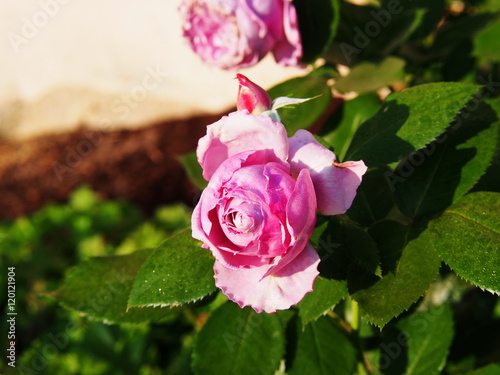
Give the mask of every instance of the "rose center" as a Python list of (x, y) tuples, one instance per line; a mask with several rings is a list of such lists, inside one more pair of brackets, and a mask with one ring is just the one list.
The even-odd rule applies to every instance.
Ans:
[(262, 225), (263, 218), (260, 206), (236, 198), (225, 198), (219, 204), (219, 218), (221, 225), (221, 227), (227, 238), (236, 245), (244, 248), (258, 236)]
[(240, 233), (246, 233), (252, 230), (254, 226), (254, 221), (252, 217), (248, 216), (241, 212), (234, 211), (225, 216), (224, 223), (228, 228), (229, 230)]

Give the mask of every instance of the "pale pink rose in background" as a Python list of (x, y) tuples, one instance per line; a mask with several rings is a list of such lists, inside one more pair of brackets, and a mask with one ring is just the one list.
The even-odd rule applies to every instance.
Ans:
[(317, 142), (311, 134), (304, 129), (288, 140), (284, 126), (264, 115), (250, 115), (247, 110), (232, 113), (207, 127), (207, 135), (200, 139), (197, 151), (198, 160), (209, 183), (193, 213), (192, 220), (193, 237), (202, 241), (204, 247), (210, 249), (216, 260), (214, 266), (216, 285), (232, 300), (238, 303), (241, 307), (251, 305), (255, 311), (272, 313), (279, 309), (286, 309), (300, 301), (306, 293), (310, 292), (318, 271), (319, 256), (308, 242), (314, 230), (317, 207), (326, 212), (344, 213), (351, 204), (366, 168), (362, 161), (338, 165), (332, 152)]
[(302, 54), (301, 38), (298, 27), (296, 10), (290, 1), (286, 0), (184, 0), (179, 9), (183, 19), (183, 34), (188, 40), (192, 49), (205, 62), (223, 69), (234, 69), (252, 66), (262, 59), (267, 53), (272, 52), (277, 62), (283, 65), (298, 65)]

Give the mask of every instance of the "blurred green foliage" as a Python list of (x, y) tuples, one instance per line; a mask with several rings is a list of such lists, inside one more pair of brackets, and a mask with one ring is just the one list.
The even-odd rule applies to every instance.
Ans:
[[(7, 267), (15, 267), (16, 293), (16, 369), (8, 368), (5, 355), (0, 356), (0, 373), (41, 374), (61, 375), (80, 374), (98, 375), (111, 374), (162, 374), (166, 368), (170, 368), (169, 373), (181, 373), (189, 358), (185, 348), (191, 339), (193, 325), (184, 313), (176, 312), (154, 325), (108, 325), (99, 321), (93, 321), (76, 312), (63, 309), (50, 295), (75, 265), (90, 257), (129, 253), (139, 248), (155, 247), (171, 234), (190, 225), (190, 210), (181, 204), (159, 207), (151, 218), (146, 219), (139, 208), (128, 202), (103, 200), (89, 188), (84, 186), (74, 191), (66, 204), (49, 204), (31, 215), (0, 223), (0, 256), (3, 276)], [(2, 353), (6, 352), (7, 324), (4, 318), (0, 323)], [(6, 279), (2, 276), (0, 284), (2, 291), (6, 290)], [(7, 301), (1, 300), (1, 311), (6, 311)]]

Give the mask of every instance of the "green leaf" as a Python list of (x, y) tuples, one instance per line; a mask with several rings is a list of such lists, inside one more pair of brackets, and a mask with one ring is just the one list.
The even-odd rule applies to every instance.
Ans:
[(288, 107), (293, 108), (297, 105), (301, 104), (314, 99), (318, 97), (304, 98), (300, 98), (280, 97), (276, 97), (272, 102), (272, 106), (271, 110), (276, 110), (282, 108)]
[(342, 331), (331, 323), (330, 319), (326, 317), (321, 317), (317, 321), (307, 325), (302, 330), (302, 325), (297, 322), (297, 339), (296, 350), (293, 354), (290, 367), (286, 372), (290, 375), (300, 375), (304, 374), (313, 375), (352, 375), (357, 361), (357, 351), (353, 344), (344, 331)]
[(381, 105), (378, 95), (372, 93), (370, 94), (364, 94), (343, 103), (340, 107), (336, 109), (333, 115), (328, 119), (326, 124), (322, 128), (321, 133), (324, 139), (333, 146), (338, 160), (343, 161), (346, 152), (356, 131), (362, 123), (375, 114)]
[(349, 218), (362, 225), (367, 226), (385, 218), (389, 213), (394, 204), (394, 199), (389, 184), (392, 171), (389, 167), (381, 167), (368, 170), (364, 176), (361, 185), (357, 188), (357, 193), (352, 205), (349, 209), (346, 214)]
[(167, 315), (172, 311), (168, 308), (155, 308), (151, 307), (127, 309), (127, 300), (138, 272), (144, 262), (152, 252), (152, 249), (138, 251), (124, 256), (95, 257), (81, 263), (68, 275), (61, 286), (53, 295), (64, 305), (71, 309), (76, 310), (90, 317), (110, 323), (135, 323), (156, 320)]
[[(485, 173), (471, 191), (491, 191), (500, 192), (500, 183), (498, 183), (498, 177), (500, 174), (500, 141), (490, 166), (488, 168)], [(497, 113), (497, 117), (500, 117), (500, 96), (495, 98), (489, 98), (484, 101)], [(500, 139), (500, 129), (497, 137)]]
[(496, 0), (483, 0), (483, 1), (476, 4), (474, 5), (482, 12), (500, 12), (500, 3)]
[(453, 313), (448, 305), (443, 304), (435, 308), (424, 312), (418, 312), (397, 322), (396, 327), (397, 331), (391, 333), (385, 336), (381, 345), (380, 368), (387, 374), (424, 375), (439, 374), (447, 358), (454, 334)]
[(474, 371), (468, 372), (464, 375), (500, 375), (500, 365), (496, 364), (490, 364), (486, 366), (481, 368)]
[(299, 27), (302, 41), (303, 51), (302, 62), (307, 63), (313, 63), (317, 58), (321, 57), (325, 50), (334, 38), (336, 32), (339, 19), (339, 5), (338, 0), (317, 0), (313, 2), (306, 0), (294, 0), (293, 4), (296, 8)]
[(301, 317), (302, 325), (304, 326), (311, 322), (316, 320), (330, 310), (343, 299), (347, 297), (348, 294), (346, 281), (331, 280), (318, 276), (315, 281), (313, 287), (313, 292), (306, 294), (302, 300), (298, 303), (299, 311), (299, 316)]
[(338, 91), (343, 92), (355, 91), (360, 93), (371, 92), (404, 80), (405, 75), (404, 71), (405, 61), (399, 58), (393, 57), (388, 57), (377, 63), (366, 61), (362, 62), (351, 69), (348, 75), (337, 79), (334, 86)]
[(474, 47), (473, 54), (481, 61), (485, 63), (490, 62), (500, 62), (500, 22), (495, 22), (490, 25), (478, 33), (475, 38), (474, 43)]
[(312, 126), (325, 112), (332, 99), (331, 89), (327, 84), (328, 79), (330, 79), (333, 72), (325, 68), (320, 68), (303, 77), (295, 78), (284, 82), (270, 89), (268, 92), (271, 98), (285, 97), (302, 98), (318, 97), (304, 103), (294, 108), (282, 108), (278, 110), (282, 122), (286, 128), (290, 136), (300, 129), (306, 129)]
[(488, 192), (475, 192), (467, 195), (451, 206), (438, 218), (429, 222), (429, 230), (433, 236), (432, 246), (442, 258), (457, 274), (483, 289), (499, 294), (500, 290), (500, 222), (499, 218), (500, 206), (500, 193)]
[(213, 267), (214, 261), (209, 250), (201, 248), (201, 243), (191, 237), (191, 230), (188, 228), (169, 238), (157, 247), (141, 268), (134, 283), (128, 303), (129, 307), (140, 306), (173, 306), (196, 301), (215, 291)]
[(408, 308), (422, 296), (437, 276), (441, 263), (439, 258), (429, 245), (429, 238), (423, 230), (425, 225), (418, 223), (414, 223), (408, 227), (396, 222), (386, 220), (377, 223), (370, 227), (369, 232), (377, 244), (381, 255), (382, 273), (382, 279), (364, 278), (362, 274), (351, 274), (348, 281), (348, 287), (352, 298), (358, 302), (362, 318), (366, 319), (370, 323), (382, 328), (385, 324)]
[(499, 129), (497, 115), (486, 103), (481, 102), (473, 112), (463, 112), (460, 116), (467, 116), (466, 120), (455, 123), (448, 132), (427, 147), (411, 154), (399, 164), (390, 179), (396, 202), (400, 210), (409, 217), (420, 217), (438, 213), (460, 198), (470, 190), (485, 172), (490, 164), (497, 149)]
[(278, 368), (283, 355), (285, 346), (284, 329), (276, 314), (258, 314), (248, 306), (241, 310), (237, 304), (228, 302), (213, 312), (197, 336), (194, 347), (192, 366), (196, 374), (209, 374), (240, 375), (267, 374), (272, 375)]
[(460, 111), (478, 89), (478, 86), (460, 83), (432, 83), (414, 87), (389, 95), (381, 108), (375, 116), (363, 123), (356, 133), (346, 155), (347, 160), (363, 160), (370, 167), (387, 164), (401, 159), (431, 142), (446, 129)]
[(197, 160), (196, 151), (192, 152), (178, 157), (178, 159), (184, 168), (189, 179), (193, 184), (196, 187), (201, 190), (204, 190), (208, 183), (202, 176), (203, 171), (200, 165)]

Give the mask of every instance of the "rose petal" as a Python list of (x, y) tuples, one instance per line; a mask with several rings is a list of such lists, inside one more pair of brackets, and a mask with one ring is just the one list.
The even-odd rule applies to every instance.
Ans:
[(278, 41), (273, 50), (273, 54), (277, 63), (287, 66), (295, 66), (300, 65), (300, 59), (302, 58), (303, 52), (301, 40), (301, 36), (299, 30), (296, 10), (293, 4), (289, 1), (285, 0), (283, 8), (283, 37)]
[(288, 154), (288, 141), (286, 131), (282, 124), (274, 121), (269, 117), (264, 115), (250, 115), (247, 110), (234, 112), (214, 123), (207, 126), (207, 134), (198, 141), (197, 156), (199, 162), (203, 169), (203, 176), (208, 182), (219, 166), (228, 158), (239, 153), (250, 150), (273, 150), (277, 157), (283, 161), (286, 161)]
[(318, 274), (317, 268), (320, 259), (313, 247), (308, 244), (299, 255), (282, 270), (266, 277), (262, 277), (268, 271), (269, 266), (231, 270), (226, 268), (216, 261), (214, 266), (216, 286), (227, 296), (241, 307), (250, 306), (258, 313), (262, 312), (273, 313), (277, 310), (287, 309), (301, 300), (307, 292), (311, 292), (314, 281)]
[[(278, 159), (272, 150), (261, 150), (259, 151), (246, 151), (236, 155), (226, 160), (212, 177), (207, 187), (203, 192), (199, 202), (193, 211), (192, 220), (192, 233), (193, 237), (200, 240), (204, 243), (204, 247), (209, 248), (216, 259), (227, 267), (234, 269), (239, 269), (244, 266), (260, 266), (269, 264), (269, 259), (265, 259), (255, 256), (241, 255), (237, 253), (242, 249), (230, 242), (225, 235), (220, 225), (219, 217), (216, 208), (220, 198), (219, 188), (233, 177), (235, 172), (248, 165), (272, 163), (278, 163), (288, 167), (288, 164)], [(260, 199), (255, 195), (255, 201)]]
[(266, 272), (265, 276), (278, 272), (294, 260), (307, 244), (313, 232), (316, 221), (316, 199), (313, 184), (308, 170), (304, 169), (300, 171), (295, 188), (287, 204), (286, 210), (288, 231), (292, 237), (292, 246), (282, 258), (275, 261), (273, 266)]
[(334, 165), (336, 158), (333, 152), (329, 150), (318, 142), (311, 133), (305, 130), (298, 130), (294, 136), (289, 139), (290, 149), (289, 161), (291, 166), (292, 175), (298, 174), (302, 169), (307, 168), (311, 173), (311, 178), (313, 182), (316, 193), (319, 212), (325, 215), (335, 215), (345, 213), (352, 203), (356, 195), (356, 190), (360, 184), (363, 176), (367, 169), (363, 161), (356, 161), (346, 162), (339, 165)]

